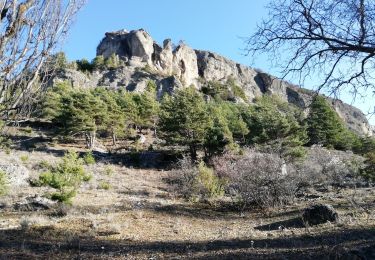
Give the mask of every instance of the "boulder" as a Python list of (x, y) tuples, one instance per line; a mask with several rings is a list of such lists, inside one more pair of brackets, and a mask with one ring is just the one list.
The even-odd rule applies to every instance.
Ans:
[(338, 219), (338, 214), (331, 205), (325, 204), (316, 204), (304, 209), (302, 216), (302, 219), (305, 224), (309, 226), (322, 224), (328, 222), (336, 222)]

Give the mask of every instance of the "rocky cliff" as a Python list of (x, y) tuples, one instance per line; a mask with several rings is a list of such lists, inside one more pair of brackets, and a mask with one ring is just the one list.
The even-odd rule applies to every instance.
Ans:
[[(154, 80), (158, 87), (158, 94), (160, 98), (165, 92), (173, 92), (174, 89), (192, 85), (199, 89), (210, 81), (225, 83), (230, 79), (243, 89), (246, 99), (236, 98), (240, 102), (252, 102), (255, 98), (265, 94), (275, 94), (307, 111), (313, 92), (277, 79), (266, 73), (261, 72), (227, 59), (217, 54), (207, 51), (195, 50), (183, 43), (175, 47), (168, 38), (160, 47), (144, 29), (129, 31), (124, 30), (115, 32), (107, 32), (97, 48), (97, 55), (103, 55), (106, 59), (113, 54), (118, 55), (124, 65), (116, 69), (103, 71), (94, 71), (91, 75), (86, 75), (77, 71), (71, 70), (61, 71), (56, 80), (70, 80), (74, 86), (88, 87), (95, 86), (105, 86), (115, 88), (125, 88), (130, 91), (144, 91), (148, 80)], [(359, 109), (337, 100), (329, 99), (335, 109), (351, 129), (358, 133), (366, 135), (372, 135), (372, 129), (363, 113)]]

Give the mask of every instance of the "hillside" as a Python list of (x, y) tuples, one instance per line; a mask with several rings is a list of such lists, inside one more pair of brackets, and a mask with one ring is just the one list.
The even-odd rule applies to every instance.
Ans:
[[(286, 101), (299, 107), (307, 112), (312, 97), (314, 92), (277, 79), (268, 74), (237, 63), (219, 55), (209, 51), (195, 50), (183, 43), (174, 47), (170, 40), (165, 40), (162, 47), (145, 31), (142, 29), (129, 31), (108, 32), (97, 47), (97, 55), (107, 59), (114, 55), (118, 55), (122, 65), (111, 69), (96, 69), (91, 73), (83, 73), (74, 69), (65, 69), (57, 71), (57, 75), (52, 78), (52, 82), (69, 80), (74, 87), (81, 87), (104, 86), (116, 89), (123, 88), (129, 91), (141, 92), (145, 90), (148, 80), (156, 81), (158, 97), (162, 97), (165, 92), (170, 93), (177, 89), (192, 85), (200, 91), (209, 82), (219, 82), (225, 84), (230, 80), (243, 90), (233, 97), (235, 102), (253, 102), (255, 98), (264, 95), (277, 95)], [(373, 132), (364, 114), (358, 109), (341, 101), (327, 98), (339, 115), (347, 124), (350, 129), (362, 135), (372, 135)]]
[[(236, 63), (212, 52), (195, 50), (182, 43), (175, 47), (168, 39), (161, 48), (144, 30), (108, 33), (98, 46), (97, 55), (92, 61), (80, 60), (69, 62), (63, 53), (52, 55), (44, 65), (46, 73), (39, 76), (49, 84), (31, 101), (27, 115), (21, 120), (9, 120), (18, 111), (5, 113), (0, 121), (0, 259), (297, 259), (375, 259), (375, 142), (366, 118), (359, 109), (279, 80), (270, 75)], [(34, 86), (39, 89), (43, 85), (36, 81)]]

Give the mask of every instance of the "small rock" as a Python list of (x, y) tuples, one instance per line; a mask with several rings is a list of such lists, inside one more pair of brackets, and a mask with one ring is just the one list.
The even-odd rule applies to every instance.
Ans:
[(304, 209), (302, 216), (303, 222), (304, 220), (305, 225), (316, 225), (325, 223), (329, 221), (330, 222), (336, 222), (338, 219), (338, 214), (331, 205), (325, 204), (316, 204)]

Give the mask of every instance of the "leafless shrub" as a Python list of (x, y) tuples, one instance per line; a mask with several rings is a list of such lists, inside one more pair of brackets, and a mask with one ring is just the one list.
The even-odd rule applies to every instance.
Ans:
[(350, 183), (357, 179), (359, 169), (360, 169), (363, 160), (360, 156), (356, 156), (351, 153), (326, 149), (321, 147), (312, 147), (309, 151), (307, 156), (304, 161), (296, 163), (293, 166), (301, 186), (325, 186), (329, 185), (340, 186), (350, 185)]
[(183, 157), (182, 159), (178, 161), (176, 169), (172, 170), (169, 176), (169, 180), (172, 185), (172, 192), (180, 194), (184, 197), (187, 198), (191, 197), (191, 196), (194, 192), (192, 188), (193, 187), (198, 174), (198, 170), (197, 166), (193, 165), (190, 158), (188, 157)]
[(213, 159), (213, 163), (219, 176), (224, 176), (229, 180), (228, 191), (244, 209), (250, 205), (262, 208), (269, 208), (279, 206), (292, 201), (297, 187), (294, 176), (288, 173), (287, 167), (285, 163), (278, 155), (270, 153), (261, 153), (254, 150), (247, 150), (243, 156), (224, 155), (223, 157), (217, 157)]

